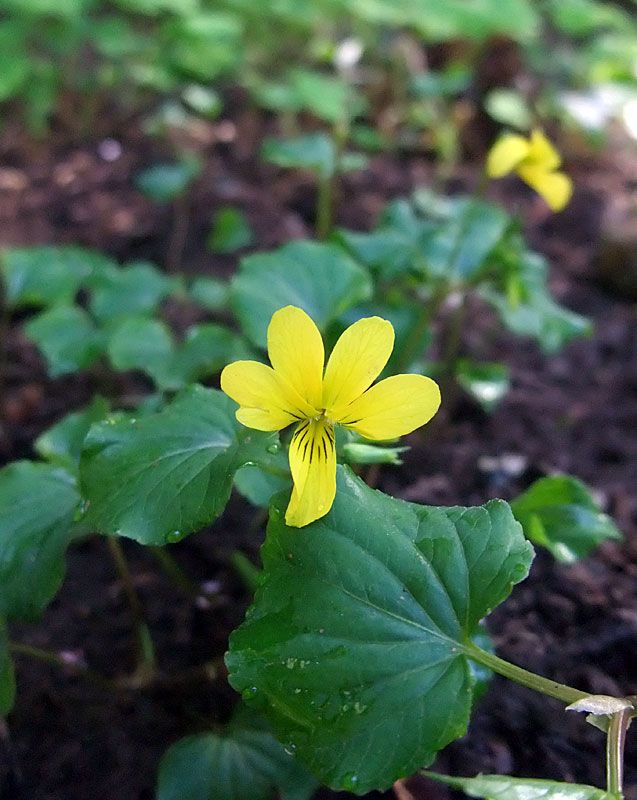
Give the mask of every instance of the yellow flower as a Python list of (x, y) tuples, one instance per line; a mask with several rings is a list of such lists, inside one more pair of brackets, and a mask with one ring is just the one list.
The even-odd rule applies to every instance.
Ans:
[(286, 513), (286, 523), (291, 526), (302, 527), (327, 514), (332, 505), (336, 490), (336, 459), (334, 425), (338, 423), (372, 440), (392, 439), (410, 432), (429, 421), (440, 405), (440, 391), (435, 381), (421, 375), (405, 374), (387, 378), (371, 386), (384, 367), (393, 349), (394, 331), (391, 323), (379, 317), (364, 318), (350, 326), (339, 338), (324, 370), (324, 347), (320, 332), (310, 317), (300, 308), (288, 306), (274, 312), (267, 331), (268, 353), (272, 367), (253, 361), (237, 361), (226, 366), (221, 375), (221, 389), (240, 405), (236, 413), (238, 421), (249, 427), (264, 431), (280, 430), (292, 424), (296, 425), (290, 444), (289, 459), (293, 483), (292, 495)]
[(569, 177), (558, 170), (562, 160), (558, 152), (540, 130), (534, 130), (528, 139), (516, 134), (504, 134), (494, 145), (487, 156), (486, 171), (490, 178), (499, 178), (513, 171), (539, 194), (543, 197), (553, 211), (560, 211), (566, 206), (572, 196), (572, 183)]

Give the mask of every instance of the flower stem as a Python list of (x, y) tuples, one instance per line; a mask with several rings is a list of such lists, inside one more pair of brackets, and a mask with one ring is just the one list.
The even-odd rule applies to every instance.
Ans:
[(145, 620), (143, 611), (121, 543), (117, 538), (108, 537), (107, 542), (118, 574), (129, 603), (133, 618), (133, 624), (135, 632), (138, 668), (139, 671), (148, 674), (154, 674), (156, 667), (155, 654), (152, 639), (149, 628)]
[(528, 671), (481, 649), (473, 643), (469, 642), (464, 645), (465, 654), (474, 661), (507, 678), (547, 696), (552, 697), (569, 705), (581, 699), (589, 697), (589, 693), (584, 692)]
[(606, 756), (607, 792), (620, 800), (623, 796), (623, 762), (625, 738), (632, 711), (631, 709), (624, 709), (610, 716), (607, 735)]

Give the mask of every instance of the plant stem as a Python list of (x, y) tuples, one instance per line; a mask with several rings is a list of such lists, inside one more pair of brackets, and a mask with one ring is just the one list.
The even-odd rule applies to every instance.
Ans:
[(446, 283), (440, 283), (427, 302), (423, 304), (419, 314), (409, 333), (404, 345), (397, 359), (395, 373), (400, 373), (409, 368), (410, 364), (419, 355), (420, 344), (427, 329), (447, 297), (448, 288)]
[(10, 652), (14, 654), (28, 657), (50, 665), (74, 671), (77, 674), (100, 688), (113, 690), (118, 687), (116, 682), (86, 667), (83, 663), (68, 659), (56, 652), (43, 649), (21, 643), (12, 642), (8, 644)]
[(584, 692), (528, 671), (504, 660), (493, 654), (487, 652), (469, 642), (464, 645), (465, 654), (470, 658), (497, 673), (507, 678), (547, 696), (555, 698), (569, 705), (581, 699), (589, 697), (589, 693)]
[(204, 597), (205, 593), (201, 591), (201, 589), (184, 571), (177, 562), (163, 547), (155, 546), (150, 546), (149, 550), (159, 563), (161, 567), (170, 580), (191, 599), (197, 600)]
[(115, 679), (111, 679), (86, 667), (83, 663), (70, 660), (55, 652), (20, 643), (10, 642), (9, 649), (14, 655), (27, 657), (53, 666), (73, 671), (80, 677), (103, 689), (110, 691), (137, 691), (155, 687), (169, 688), (175, 686), (202, 681), (202, 680), (213, 681), (224, 674), (225, 668), (223, 656), (172, 674), (164, 674), (159, 672), (143, 675), (138, 672)]
[(143, 610), (135, 588), (132, 576), (120, 541), (113, 537), (108, 537), (107, 541), (115, 566), (128, 600), (132, 614), (136, 640), (138, 671), (148, 674), (154, 674), (156, 667), (154, 648), (149, 628), (144, 618)]
[(607, 735), (606, 754), (607, 792), (620, 800), (623, 796), (623, 760), (626, 732), (630, 720), (632, 709), (624, 709), (610, 716)]

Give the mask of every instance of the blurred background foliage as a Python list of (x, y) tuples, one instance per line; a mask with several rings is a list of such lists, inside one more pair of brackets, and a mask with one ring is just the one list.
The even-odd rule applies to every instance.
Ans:
[[(597, 133), (611, 116), (624, 115), (630, 128), (637, 129), (637, 6), (634, 0), (610, 3), (599, 0), (273, 0), (267, 3), (239, 0), (1, 0), (0, 5), (0, 102), (4, 121), (20, 118), (34, 136), (43, 138), (53, 125), (61, 125), (80, 136), (88, 132), (102, 113), (129, 115), (154, 109), (160, 99), (170, 120), (191, 116), (215, 117), (222, 111), (224, 86), (243, 86), (256, 104), (291, 117), (304, 110), (331, 124), (358, 121), (353, 133), (369, 149), (422, 141), (413, 131), (430, 130), (428, 141), (443, 159), (454, 160), (457, 147), (456, 131), (473, 103), (498, 122), (527, 130), (536, 120), (556, 118)], [(492, 48), (500, 48), (495, 75), (485, 77), (485, 60)]]

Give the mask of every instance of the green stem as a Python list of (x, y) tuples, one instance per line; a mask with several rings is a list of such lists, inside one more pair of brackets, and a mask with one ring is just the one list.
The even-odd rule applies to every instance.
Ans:
[(159, 686), (165, 688), (199, 682), (203, 680), (214, 681), (224, 674), (225, 670), (224, 661), (222, 657), (191, 667), (179, 672), (166, 675), (158, 672), (148, 675), (142, 675), (138, 672), (112, 680), (88, 668), (84, 664), (69, 660), (55, 652), (20, 643), (10, 642), (9, 647), (10, 652), (17, 656), (24, 656), (66, 670), (70, 670), (80, 677), (103, 689), (111, 691), (138, 691)]
[(462, 294), (457, 306), (454, 310), (450, 324), (444, 355), (444, 371), (446, 375), (453, 375), (455, 371), (454, 367), (456, 362), (461, 342), (463, 325), (466, 313), (466, 294)]
[(474, 644), (470, 642), (464, 645), (464, 649), (467, 656), (478, 663), (507, 678), (547, 696), (555, 698), (569, 705), (579, 700), (589, 697), (589, 693), (584, 692), (528, 671), (481, 649)]
[(129, 603), (133, 618), (133, 624), (135, 632), (138, 667), (140, 672), (151, 674), (155, 672), (156, 664), (154, 648), (149, 628), (145, 620), (142, 606), (136, 591), (133, 580), (123, 549), (119, 540), (113, 537), (108, 537), (107, 542), (117, 571)]
[(205, 593), (201, 591), (201, 589), (184, 571), (177, 562), (163, 547), (155, 546), (150, 546), (149, 550), (156, 559), (163, 570), (170, 580), (187, 596), (194, 600), (198, 600), (203, 597)]
[(396, 366), (396, 373), (404, 372), (419, 354), (421, 342), (426, 331), (446, 299), (448, 292), (447, 283), (439, 285), (426, 303), (424, 303), (417, 318), (408, 335), (404, 345), (397, 359)]
[(623, 758), (626, 733), (630, 719), (632, 709), (625, 709), (610, 716), (607, 735), (606, 754), (607, 792), (620, 800), (623, 796)]
[(117, 683), (102, 675), (90, 669), (80, 662), (78, 662), (65, 658), (57, 652), (46, 650), (22, 643), (10, 642), (9, 649), (14, 655), (23, 656), (54, 666), (73, 671), (78, 675), (99, 687), (104, 689), (113, 690), (117, 689)]

